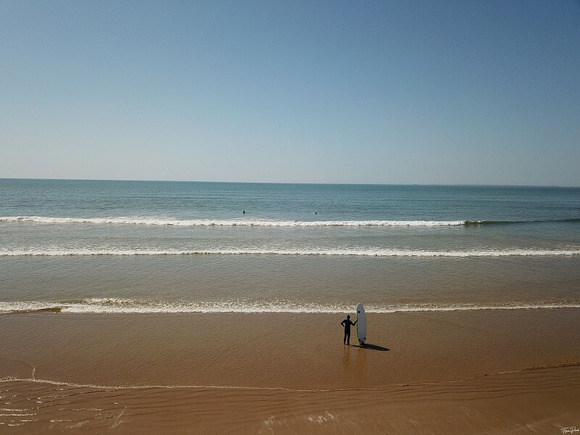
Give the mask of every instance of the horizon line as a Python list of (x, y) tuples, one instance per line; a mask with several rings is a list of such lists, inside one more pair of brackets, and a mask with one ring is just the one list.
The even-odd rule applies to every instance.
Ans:
[(72, 181), (95, 182), (136, 182), (185, 183), (204, 183), (227, 184), (267, 184), (290, 185), (349, 185), (372, 186), (406, 186), (461, 187), (524, 187), (542, 188), (540, 187), (561, 188), (580, 188), (580, 185), (536, 184), (493, 184), (471, 183), (412, 183), (366, 182), (324, 182), (302, 181), (218, 181), (202, 180), (138, 179), (74, 178), (12, 177), (0, 177), (0, 180), (42, 181)]

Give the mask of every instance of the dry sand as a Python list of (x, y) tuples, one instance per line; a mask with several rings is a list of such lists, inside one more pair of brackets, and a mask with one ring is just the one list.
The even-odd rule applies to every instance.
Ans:
[(79, 315), (48, 313), (0, 316), (0, 431), (10, 430), (23, 433), (96, 430), (135, 433), (224, 433), (353, 433), (559, 433), (580, 428), (580, 317), (575, 309), (535, 309), (527, 310), (369, 314), (369, 347), (343, 346), (340, 314), (207, 314)]

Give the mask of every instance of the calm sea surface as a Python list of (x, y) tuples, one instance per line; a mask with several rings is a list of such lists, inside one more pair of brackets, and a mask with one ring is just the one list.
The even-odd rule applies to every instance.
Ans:
[(358, 302), (365, 303), (369, 312), (488, 309), (556, 309), (560, 307), (580, 307), (580, 188), (431, 186), (328, 185), (28, 180), (0, 180), (0, 313), (50, 309), (63, 312), (347, 312)]

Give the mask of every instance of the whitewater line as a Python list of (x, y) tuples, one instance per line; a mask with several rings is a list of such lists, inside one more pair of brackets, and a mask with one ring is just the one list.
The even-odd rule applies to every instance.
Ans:
[(366, 257), (379, 257), (383, 258), (396, 257), (444, 258), (503, 257), (567, 257), (580, 255), (580, 249), (562, 250), (510, 249), (502, 250), (482, 250), (448, 251), (396, 250), (368, 249), (370, 250), (340, 249), (319, 250), (315, 249), (229, 249), (173, 250), (135, 250), (113, 249), (48, 249), (46, 250), (0, 250), (0, 257), (46, 257), (97, 256), (161, 256), (230, 255), (234, 256), (253, 255), (292, 256), (343, 256)]
[(13, 223), (62, 224), (126, 225), (193, 227), (264, 227), (281, 228), (286, 227), (290, 228), (311, 227), (427, 227), (450, 226), (461, 226), (466, 224), (466, 220), (446, 221), (438, 221), (416, 220), (412, 221), (396, 220), (342, 220), (320, 221), (279, 220), (259, 219), (197, 219), (183, 220), (167, 218), (119, 217), (100, 217), (88, 218), (66, 217), (20, 216), (14, 217), (0, 217), (0, 222)]
[[(199, 303), (151, 301), (111, 298), (95, 298), (70, 302), (42, 302), (38, 301), (22, 302), (0, 302), (0, 314), (64, 313), (71, 314), (181, 314), (234, 313), (250, 314), (259, 313), (290, 314), (334, 314), (347, 311), (352, 307), (345, 305), (324, 304), (276, 303), (229, 302)], [(560, 309), (580, 309), (580, 303), (533, 302), (529, 303), (515, 302), (510, 304), (499, 305), (479, 304), (435, 304), (367, 305), (366, 312), (374, 314), (414, 313), (429, 312), (450, 312)]]

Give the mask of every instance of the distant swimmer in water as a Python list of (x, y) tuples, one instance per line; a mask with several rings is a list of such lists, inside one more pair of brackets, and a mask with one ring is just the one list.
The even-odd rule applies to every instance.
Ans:
[(358, 318), (353, 324), (350, 319), (350, 315), (347, 315), (347, 318), (341, 322), (341, 324), (344, 328), (344, 344), (350, 346), (350, 328), (351, 326), (355, 326), (358, 321)]

